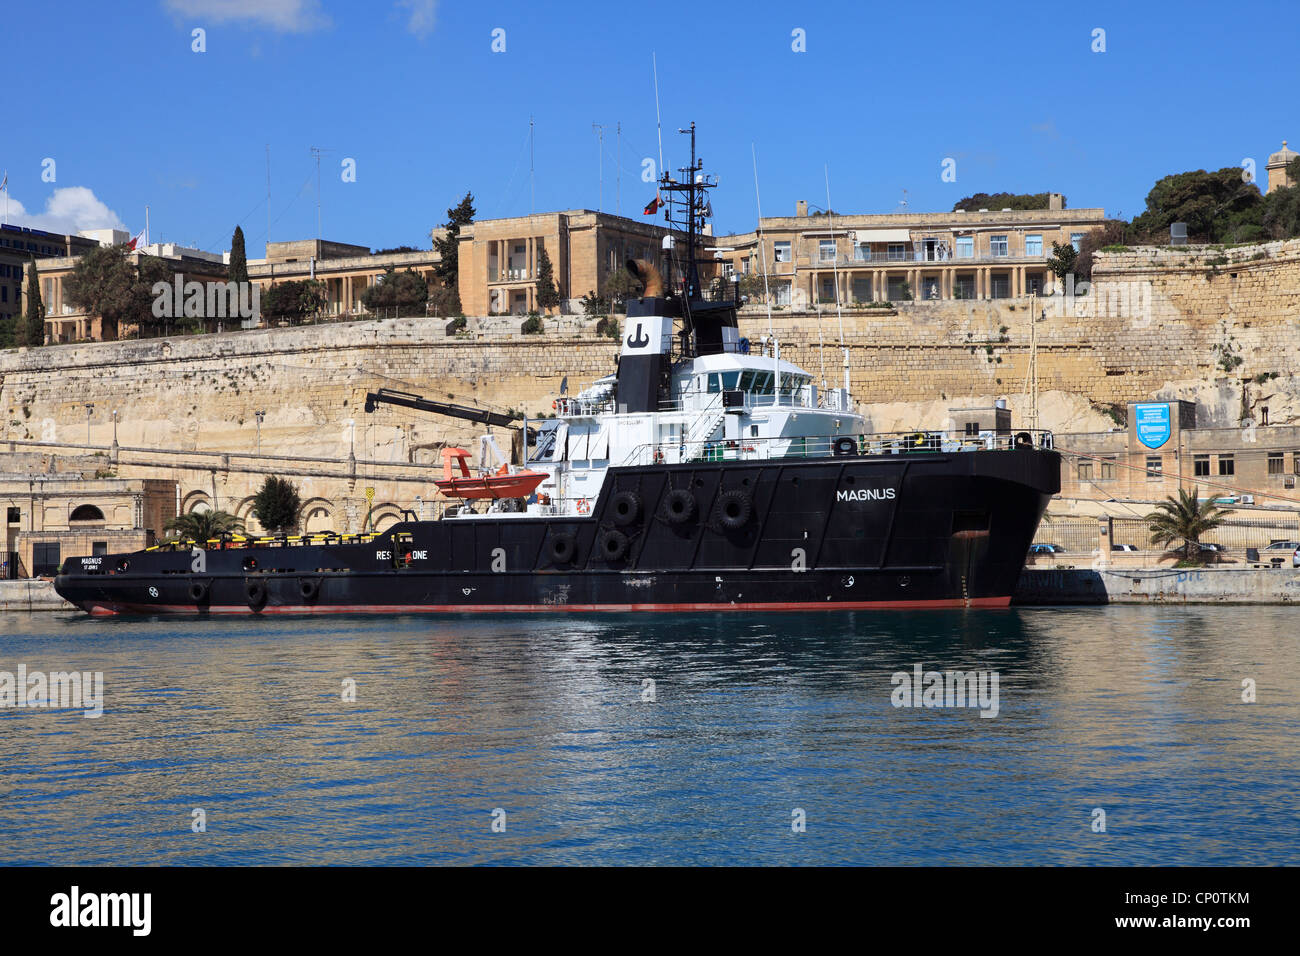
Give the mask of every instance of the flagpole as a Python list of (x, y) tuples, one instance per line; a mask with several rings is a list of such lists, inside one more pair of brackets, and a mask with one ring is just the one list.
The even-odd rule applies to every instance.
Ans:
[(145, 241), (142, 245), (148, 246), (150, 241), (149, 226), (149, 207), (147, 204), (145, 208), (146, 216)]

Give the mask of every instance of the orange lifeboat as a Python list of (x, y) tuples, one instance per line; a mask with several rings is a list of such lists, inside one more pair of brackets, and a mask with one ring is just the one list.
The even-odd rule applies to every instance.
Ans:
[(433, 483), (447, 496), (466, 499), (526, 498), (547, 478), (547, 473), (529, 470), (511, 472), (508, 465), (503, 464), (495, 474), (472, 475), (468, 465), (470, 452), (461, 448), (447, 448), (442, 451), (444, 466), (444, 479)]

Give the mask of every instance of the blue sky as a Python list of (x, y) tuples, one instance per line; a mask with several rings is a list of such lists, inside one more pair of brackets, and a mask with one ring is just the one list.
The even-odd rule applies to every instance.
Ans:
[[(676, 167), (687, 155), (677, 127), (697, 122), (700, 154), (722, 183), (714, 202), (718, 232), (751, 229), (756, 215), (751, 146), (757, 151), (764, 214), (789, 214), (799, 198), (826, 205), (824, 167), (829, 167), (832, 204), (840, 212), (892, 212), (905, 195), (910, 211), (941, 211), (975, 191), (1064, 192), (1071, 207), (1099, 206), (1128, 218), (1141, 211), (1152, 182), (1167, 173), (1256, 161), (1261, 182), (1268, 153), (1300, 138), (1295, 109), (1298, 8), (1283, 1), (1236, 7), (1206, 3), (788, 3), (708, 4), (455, 2), (423, 0), (142, 0), (129, 4), (56, 2), (11, 4), (0, 35), (8, 103), (0, 159), (9, 176), (10, 220), (52, 227), (120, 225), (136, 233), (149, 204), (153, 238), (223, 251), (236, 222), (243, 224), (251, 256), (260, 256), (267, 233), (266, 145), (271, 146), (271, 239), (309, 238), (316, 234), (315, 165), (308, 147), (320, 145), (323, 237), (371, 246), (428, 245), (428, 232), (468, 188), (482, 218), (530, 212), (528, 117), (535, 117), (536, 210), (598, 206), (600, 172), (594, 122), (605, 123), (603, 209), (636, 216), (654, 190), (641, 181), (642, 159), (657, 157), (652, 52), (657, 55), (666, 159)], [(941, 181), (944, 158), (956, 160), (956, 182)], [(346, 159), (356, 160), (356, 182), (340, 180)], [(206, 30), (206, 52), (192, 51), (195, 28)], [(45, 159), (54, 159), (55, 182), (41, 179)], [(504, 30), (505, 52), (492, 52), (495, 29)], [(793, 51), (795, 29), (805, 31), (806, 52)], [(1105, 31), (1105, 52), (1092, 52), (1097, 28)], [(690, 10), (689, 24), (665, 19)]]

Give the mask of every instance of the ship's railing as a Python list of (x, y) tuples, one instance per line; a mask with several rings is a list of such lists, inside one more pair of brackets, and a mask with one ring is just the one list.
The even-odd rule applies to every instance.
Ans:
[(651, 464), (778, 459), (793, 459), (946, 453), (969, 453), (985, 451), (1004, 451), (1026, 448), (1051, 449), (1053, 444), (1052, 432), (1044, 430), (1021, 430), (1007, 433), (986, 432), (970, 435), (963, 432), (931, 431), (878, 433), (842, 436), (791, 436), (740, 438), (693, 442), (667, 442), (642, 444), (632, 450), (622, 464), (629, 466)]
[(555, 400), (555, 410), (558, 417), (592, 417), (597, 415), (615, 413), (617, 409), (615, 398), (611, 397), (601, 399), (584, 399), (577, 397), (560, 397)]

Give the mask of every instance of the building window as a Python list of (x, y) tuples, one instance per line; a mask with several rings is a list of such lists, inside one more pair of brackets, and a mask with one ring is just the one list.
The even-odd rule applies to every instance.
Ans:
[(1100, 470), (1100, 479), (1104, 481), (1109, 480), (1114, 480), (1116, 476), (1116, 464), (1114, 460), (1102, 460)]
[(1300, 451), (1293, 452), (1293, 473), (1296, 475), (1300, 475)]
[(995, 299), (1007, 298), (1010, 297), (1010, 277), (1006, 274), (993, 274), (991, 278), (991, 297)]
[(964, 426), (964, 432), (966, 436), (978, 436), (980, 430), (978, 421), (967, 421)]
[(108, 554), (106, 541), (97, 541), (92, 543), (92, 556), (100, 556)]
[(854, 245), (854, 255), (855, 261), (871, 261), (871, 253), (870, 244), (865, 242), (859, 242)]
[(74, 509), (71, 513), (69, 521), (101, 521), (105, 520), (101, 509), (96, 506), (88, 504), (83, 504)]
[(7, 508), (7, 523), (12, 524), (16, 524), (21, 522), (21, 511), (19, 507), (11, 506)]
[(1146, 464), (1147, 476), (1149, 480), (1161, 480), (1163, 476), (1163, 460), (1162, 456), (1150, 456), (1146, 458)]
[(1078, 479), (1081, 481), (1091, 481), (1093, 477), (1093, 463), (1089, 461), (1080, 461), (1077, 467)]
[(896, 244), (890, 243), (887, 248), (887, 254), (889, 261), (903, 261), (905, 258), (905, 244)]
[(1199, 477), (1208, 477), (1210, 474), (1210, 462), (1209, 455), (1194, 455), (1194, 476)]
[(791, 303), (791, 284), (788, 280), (775, 283), (775, 304), (789, 306)]
[(1235, 461), (1233, 455), (1220, 455), (1218, 461), (1218, 476), (1231, 476), (1235, 474)]
[(1076, 252), (1079, 251), (1084, 234), (1082, 233), (1070, 233), (1070, 242)]
[(1028, 257), (1040, 257), (1042, 254), (1042, 234), (1030, 234), (1025, 237), (1025, 255)]
[(1269, 452), (1267, 459), (1267, 473), (1270, 475), (1280, 475), (1284, 473), (1284, 455), (1280, 452)]
[(956, 239), (956, 257), (969, 259), (974, 257), (974, 248), (973, 237), (969, 236), (958, 236)]
[(774, 244), (774, 262), (791, 262), (791, 245), (790, 241), (776, 241)]
[(1008, 237), (1005, 235), (995, 235), (990, 237), (990, 254), (995, 257), (1004, 257), (1008, 255)]
[(831, 240), (819, 240), (819, 261), (825, 263), (835, 262), (836, 254), (836, 246), (835, 242), (832, 238)]
[(56, 574), (61, 560), (61, 544), (57, 542), (34, 542), (33, 547), (32, 572), (33, 576), (47, 576)]

